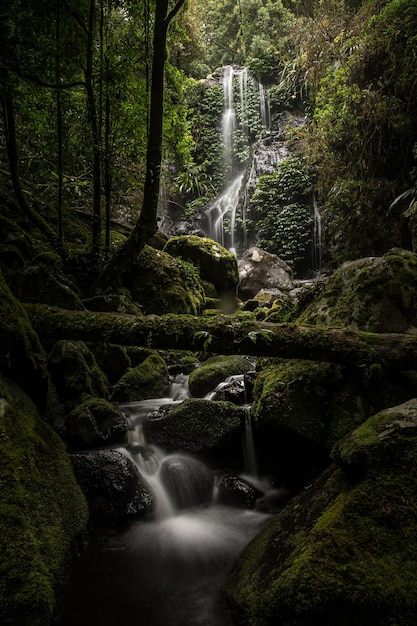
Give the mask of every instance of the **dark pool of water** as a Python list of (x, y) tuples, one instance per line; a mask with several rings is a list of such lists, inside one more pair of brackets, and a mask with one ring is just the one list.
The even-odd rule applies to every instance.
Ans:
[(87, 549), (63, 595), (58, 626), (233, 626), (233, 618), (221, 591), (228, 573), (242, 550), (269, 518), (263, 514), (220, 506), (181, 512), (165, 520), (136, 522), (120, 533), (96, 536)]

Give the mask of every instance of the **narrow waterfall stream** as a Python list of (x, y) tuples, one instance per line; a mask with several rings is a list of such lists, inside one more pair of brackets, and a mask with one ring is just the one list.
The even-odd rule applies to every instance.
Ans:
[[(154, 411), (168, 404), (178, 404), (188, 396), (187, 377), (181, 376), (175, 378), (171, 386), (171, 397), (131, 403), (122, 407), (131, 425), (128, 443), (119, 449), (134, 460), (153, 492), (156, 506), (152, 519), (135, 521), (120, 529), (98, 529), (85, 552), (63, 598), (58, 625), (66, 626), (232, 626), (234, 621), (221, 591), (227, 575), (240, 553), (271, 516), (265, 513), (222, 505), (216, 502), (216, 487), (209, 486), (214, 494), (209, 504), (199, 506), (199, 490), (207, 488), (203, 464), (189, 455), (167, 454), (156, 446), (147, 444), (142, 425)], [(257, 471), (248, 407), (242, 430), (246, 475)], [(175, 489), (168, 490), (161, 476), (166, 463), (174, 463), (182, 472), (175, 472)], [(201, 471), (201, 480), (187, 482), (187, 471), (194, 476)], [(223, 383), (210, 396), (215, 399), (222, 393)], [(235, 376), (232, 383), (243, 384), (243, 377)], [(255, 484), (259, 477), (252, 475)]]

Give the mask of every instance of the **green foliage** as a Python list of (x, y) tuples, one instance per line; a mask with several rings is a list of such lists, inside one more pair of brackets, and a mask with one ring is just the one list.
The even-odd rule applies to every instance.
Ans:
[(257, 224), (261, 247), (279, 256), (292, 266), (305, 258), (312, 240), (312, 217), (309, 203), (314, 183), (314, 175), (305, 162), (298, 157), (292, 157), (278, 164), (277, 169), (273, 174), (260, 177), (257, 188), (253, 196), (252, 201), (256, 208)]

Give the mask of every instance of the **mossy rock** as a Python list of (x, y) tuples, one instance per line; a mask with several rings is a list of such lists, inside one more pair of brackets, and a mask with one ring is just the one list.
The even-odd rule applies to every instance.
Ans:
[[(263, 463), (285, 478), (298, 481), (323, 468), (328, 460), (327, 442), (329, 425), (331, 418), (331, 403), (332, 395), (343, 380), (343, 369), (339, 366), (322, 362), (295, 360), (266, 361), (267, 365), (256, 377), (254, 391), (254, 401), (252, 406), (253, 426), (259, 447), (263, 450), (262, 455)], [(350, 423), (344, 434), (353, 428)]]
[(384, 466), (388, 463), (396, 463), (399, 457), (411, 448), (416, 447), (417, 435), (417, 399), (411, 399), (403, 404), (383, 410), (369, 419), (349, 436), (336, 444), (333, 451), (333, 458), (344, 470), (354, 476), (363, 475), (370, 471), (377, 469), (384, 472)]
[(244, 357), (236, 356), (216, 356), (208, 358), (202, 365), (191, 372), (189, 379), (189, 386), (190, 392), (193, 397), (205, 397), (210, 391), (214, 391), (218, 384), (224, 381), (228, 376), (243, 374), (253, 369), (253, 365), (249, 360)]
[(126, 402), (138, 401), (162, 396), (166, 394), (169, 383), (169, 378), (168, 369), (164, 359), (155, 352), (149, 356), (140, 364), (124, 374), (115, 386), (112, 395), (112, 400), (119, 403)]
[(0, 379), (0, 534), (0, 623), (5, 626), (45, 626), (51, 623), (55, 607), (56, 595), (72, 561), (75, 557), (86, 528), (88, 513), (86, 502), (75, 480), (69, 460), (62, 441), (40, 417), (31, 401), (17, 386)]
[(132, 365), (132, 361), (125, 346), (121, 346), (116, 344), (100, 343), (92, 343), (87, 345), (93, 353), (100, 368), (105, 374), (111, 384), (115, 384), (126, 372)]
[(99, 367), (93, 354), (84, 342), (78, 341), (61, 340), (55, 343), (48, 358), (48, 366), (52, 380), (57, 390), (59, 398), (66, 406), (69, 411), (75, 407), (83, 394), (105, 398), (109, 396), (108, 385), (105, 375)]
[(255, 381), (254, 400), (252, 406), (253, 426), (258, 446), (262, 451), (261, 459), (265, 470), (271, 470), (287, 479), (302, 481), (315, 474), (324, 466), (335, 443), (363, 423), (374, 413), (388, 406), (408, 400), (417, 395), (417, 376), (415, 372), (384, 372), (377, 367), (360, 372), (352, 371), (335, 364), (298, 360), (265, 359), (258, 361), (258, 373)]
[(145, 246), (141, 253), (124, 274), (123, 282), (125, 287), (130, 291), (133, 301), (138, 303), (143, 309), (146, 314), (155, 314), (159, 315), (168, 313), (200, 315), (204, 305), (204, 292), (197, 272), (192, 265), (163, 251), (155, 249), (149, 246)]
[(200, 237), (196, 235), (182, 235), (184, 236), (173, 237), (168, 241), (165, 247), (165, 251), (174, 256), (178, 256), (191, 263), (198, 268), (202, 280), (213, 284), (218, 294), (220, 295), (226, 292), (235, 294), (239, 280), (239, 275), (236, 257), (219, 243), (207, 237)]
[(79, 406), (74, 409), (67, 415), (65, 420), (66, 432), (66, 437), (73, 450), (83, 450), (116, 443), (123, 443), (126, 434), (128, 429), (128, 423), (126, 418), (120, 409), (105, 399), (90, 397), (84, 397)]
[(241, 439), (242, 435), (241, 422), (244, 414), (242, 409), (229, 402), (219, 401), (212, 401), (190, 398), (177, 405), (169, 405), (149, 417), (144, 426), (147, 439), (150, 443), (154, 443), (169, 451), (185, 451), (199, 456), (218, 465), (238, 465), (242, 463)]
[(18, 384), (32, 399), (43, 410), (46, 404), (48, 385), (48, 375), (45, 355), (37, 334), (33, 330), (24, 309), (20, 303), (14, 296), (0, 272), (0, 370), (9, 378)]
[[(415, 470), (417, 459), (417, 432), (416, 428), (417, 400), (413, 400), (405, 406), (397, 407), (378, 414), (352, 434), (340, 447), (338, 455), (348, 474), (334, 466), (287, 505), (246, 549), (227, 584), (226, 594), (232, 606), (238, 626), (310, 626), (315, 623), (324, 626), (350, 626), (354, 624), (372, 626), (414, 626), (417, 607), (417, 537), (416, 533), (417, 481)], [(367, 469), (360, 478), (356, 471), (358, 465)]]
[(57, 267), (42, 262), (36, 265), (32, 265), (23, 269), (19, 273), (15, 273), (15, 281), (13, 287), (13, 292), (22, 302), (47, 304), (69, 310), (84, 310), (84, 306), (81, 301), (77, 288), (71, 279), (62, 274)]
[(313, 301), (298, 319), (301, 324), (317, 324), (331, 326), (350, 327), (372, 332), (390, 332), (395, 333), (416, 332), (417, 326), (417, 255), (406, 250), (392, 249), (383, 256), (366, 258), (346, 263), (336, 270), (326, 283), (318, 298)]

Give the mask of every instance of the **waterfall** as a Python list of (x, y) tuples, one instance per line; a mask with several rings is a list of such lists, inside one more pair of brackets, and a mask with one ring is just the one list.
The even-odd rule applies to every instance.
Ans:
[(322, 225), (321, 214), (317, 202), (316, 194), (314, 191), (312, 195), (313, 217), (313, 232), (312, 263), (313, 270), (318, 274), (319, 274), (321, 270), (322, 260)]
[[(239, 227), (242, 232), (243, 247), (246, 244), (244, 186), (248, 161), (242, 162), (238, 152), (249, 154), (253, 135), (258, 136), (267, 130), (270, 124), (269, 99), (267, 90), (249, 74), (248, 68), (236, 68), (229, 65), (223, 67), (221, 71), (221, 83), (223, 87), (223, 111), (221, 123), (222, 135), (222, 144), (226, 176), (228, 182), (224, 191), (205, 210), (206, 217), (203, 221), (202, 227), (209, 237), (217, 241), (236, 254)], [(258, 126), (250, 118), (249, 113), (251, 98), (257, 98), (259, 106), (259, 115)], [(236, 219), (239, 212), (241, 217), (239, 226)]]

